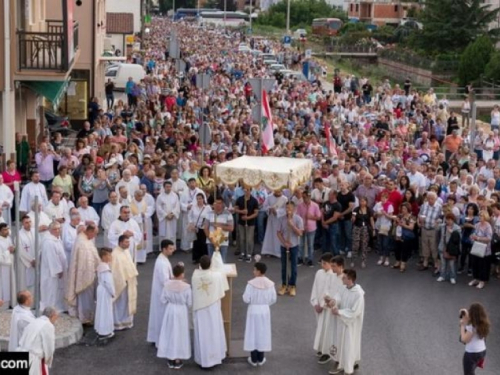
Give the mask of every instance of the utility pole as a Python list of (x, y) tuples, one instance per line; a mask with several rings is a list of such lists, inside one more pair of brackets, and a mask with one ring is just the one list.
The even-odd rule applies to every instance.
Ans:
[(253, 5), (253, 0), (250, 0), (249, 9), (250, 7), (249, 11), (249, 15), (250, 17), (249, 22), (249, 26), (251, 33), (253, 32), (252, 27), (252, 21)]
[(291, 0), (288, 0), (287, 3), (287, 10), (286, 27), (287, 35), (290, 35), (290, 8)]
[(224, 0), (224, 26), (225, 32), (227, 27), (227, 25), (226, 27), (227, 7), (227, 0)]

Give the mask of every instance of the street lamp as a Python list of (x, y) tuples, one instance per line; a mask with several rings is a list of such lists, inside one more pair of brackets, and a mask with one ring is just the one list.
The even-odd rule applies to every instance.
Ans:
[(249, 10), (250, 18), (249, 23), (250, 27), (250, 31), (252, 31), (252, 15), (253, 11), (252, 7), (253, 3), (252, 0), (250, 0), (250, 12)]

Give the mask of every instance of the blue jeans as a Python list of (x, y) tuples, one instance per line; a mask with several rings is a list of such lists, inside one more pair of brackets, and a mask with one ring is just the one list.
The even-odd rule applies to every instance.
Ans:
[(390, 237), (391, 236), (378, 234), (378, 241), (379, 255), (383, 257), (389, 257), (390, 255)]
[[(219, 250), (224, 263), (226, 262), (226, 259), (228, 247), (227, 245), (222, 245), (224, 246), (220, 246)], [(215, 251), (215, 248), (213, 244), (209, 243), (207, 245), (208, 254), (210, 259)]]
[(282, 245), (281, 248), (281, 263), (282, 285), (296, 286), (297, 270), (298, 246), (290, 248), (289, 252), (291, 271), (290, 276), (287, 281), (288, 258), (286, 250)]
[(339, 222), (340, 236), (340, 249), (341, 251), (345, 251), (346, 253), (352, 251), (352, 224), (351, 220), (342, 220)]
[(106, 201), (99, 203), (92, 202), (91, 205), (94, 209), (100, 218), (102, 215), (102, 211), (104, 207), (108, 202), (107, 199)]
[(266, 226), (267, 213), (264, 211), (260, 211), (258, 212), (257, 221), (257, 242), (261, 245), (264, 241), (265, 232)]
[(305, 232), (303, 236), (302, 235), (300, 241), (299, 258), (303, 259), (303, 261), (306, 261), (305, 254), (306, 240), (307, 242), (307, 261), (312, 261), (313, 256), (314, 252), (314, 243), (315, 235), (316, 231), (313, 231), (309, 232)]
[(323, 228), (324, 232), (322, 245), (323, 249), (323, 253), (327, 253), (329, 252), (335, 255), (339, 255), (340, 249), (340, 238), (339, 240), (340, 234), (339, 225), (337, 222), (329, 225), (327, 229)]
[(440, 252), (441, 267), (440, 268), (440, 277), (442, 277), (446, 279), (456, 279), (456, 265), (457, 259), (445, 259), (444, 256), (443, 252)]
[(363, 102), (364, 100), (365, 104), (369, 104), (371, 101), (371, 96), (369, 95), (363, 95)]

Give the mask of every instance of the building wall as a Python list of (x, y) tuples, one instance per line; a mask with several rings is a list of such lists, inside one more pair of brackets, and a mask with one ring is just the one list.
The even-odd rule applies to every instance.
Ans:
[(111, 13), (133, 13), (134, 21), (134, 33), (137, 33), (141, 31), (141, 0), (106, 0), (106, 12)]

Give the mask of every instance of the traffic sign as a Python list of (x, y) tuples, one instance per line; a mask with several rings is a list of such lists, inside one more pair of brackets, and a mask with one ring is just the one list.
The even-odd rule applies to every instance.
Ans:
[(290, 47), (291, 43), (291, 37), (289, 35), (285, 35), (283, 38), (283, 44), (285, 48), (286, 46), (286, 48)]
[(305, 52), (305, 57), (306, 59), (310, 59), (312, 56), (312, 51), (311, 49), (307, 49)]

